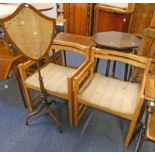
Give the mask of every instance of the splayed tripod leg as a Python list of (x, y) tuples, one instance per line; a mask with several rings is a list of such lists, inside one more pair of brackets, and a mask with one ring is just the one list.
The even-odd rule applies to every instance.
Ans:
[(61, 125), (59, 121), (54, 113), (50, 108), (47, 100), (45, 98), (45, 100), (39, 108), (35, 111), (28, 115), (28, 116), (25, 121), (25, 124), (28, 125), (29, 119), (34, 116), (38, 114), (45, 108), (48, 110), (49, 115), (54, 122), (58, 128), (61, 134), (62, 132)]
[(49, 107), (48, 104), (46, 107), (48, 111), (49, 115), (54, 122), (58, 128), (60, 132), (61, 134), (62, 132), (61, 125), (59, 121), (54, 113)]
[(34, 116), (38, 114), (45, 108), (45, 104), (42, 104), (37, 110), (33, 112), (28, 115), (25, 121), (25, 124), (28, 125), (29, 119)]

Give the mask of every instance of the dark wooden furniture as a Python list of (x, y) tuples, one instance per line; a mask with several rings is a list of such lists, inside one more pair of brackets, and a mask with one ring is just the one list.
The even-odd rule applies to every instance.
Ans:
[[(134, 48), (139, 46), (140, 40), (136, 37), (135, 36), (128, 33), (112, 31), (108, 31), (110, 32), (105, 32), (95, 33), (95, 34), (92, 39), (97, 43), (97, 47), (105, 49), (112, 49), (123, 52), (130, 53), (132, 52)], [(128, 69), (128, 63), (127, 65), (126, 63), (125, 68), (124, 80), (127, 81)], [(109, 74), (110, 62), (110, 61), (107, 62), (106, 75), (107, 77)], [(112, 75), (114, 76), (115, 75), (116, 63), (115, 61), (113, 67), (113, 71)], [(96, 71), (97, 71), (99, 63), (99, 59), (97, 59), (96, 66)]]
[[(62, 49), (65, 50), (70, 50), (68, 49), (69, 47), (67, 46), (70, 46), (70, 49), (73, 45), (73, 47), (79, 44), (80, 45), (84, 47), (88, 47), (88, 48), (92, 46), (96, 46), (96, 43), (93, 41), (92, 41), (91, 37), (87, 36), (78, 35), (66, 33), (59, 33), (55, 38), (53, 43), (53, 47), (56, 47), (54, 46), (59, 45), (60, 51), (61, 49), (61, 45), (62, 47)], [(67, 66), (66, 53), (65, 51), (64, 54), (64, 65)], [(65, 47), (66, 45), (66, 49)]]
[[(152, 59), (152, 63), (150, 68), (150, 72), (151, 74), (155, 74), (155, 13), (154, 11), (153, 17), (151, 21), (150, 27), (149, 27), (145, 29), (144, 30), (142, 37), (142, 40), (139, 48), (137, 52), (137, 55), (140, 55), (151, 58)], [(133, 75), (134, 75), (136, 79), (140, 80), (141, 78), (141, 70), (138, 70), (134, 68), (133, 72), (134, 70)]]
[(13, 75), (14, 79), (16, 83), (16, 85), (19, 91), (22, 101), (24, 105), (25, 108), (27, 106), (26, 102), (22, 88), (22, 87), (19, 74), (17, 67), (21, 62), (25, 62), (26, 60), (21, 54), (11, 55), (8, 48), (6, 46), (2, 40), (0, 40), (0, 80), (5, 80), (7, 79), (10, 72), (11, 71)]
[(143, 114), (143, 116), (140, 123), (137, 127), (135, 131), (135, 134), (139, 133), (138, 139), (135, 151), (140, 151), (140, 149), (142, 145), (143, 140), (145, 139), (150, 141), (155, 142), (155, 75), (148, 75), (146, 80), (145, 95), (145, 99), (147, 102), (146, 107), (145, 105), (145, 110)]
[(57, 34), (57, 35), (54, 39), (53, 45), (51, 46), (56, 45), (63, 46), (64, 49), (65, 45), (67, 49), (68, 48), (67, 45), (68, 47), (68, 43), (70, 47), (74, 47), (76, 44), (76, 46), (78, 45), (89, 48), (89, 47), (94, 46), (96, 46), (96, 44), (92, 39), (92, 37), (80, 35), (73, 34), (67, 33), (60, 32), (62, 33)]
[(90, 3), (66, 3), (62, 4), (65, 6), (63, 7), (64, 13), (64, 18), (68, 20), (68, 32), (73, 34), (84, 35), (92, 35), (93, 27), (93, 23), (94, 9), (94, 5), (96, 4)]
[(93, 35), (93, 40), (99, 45), (97, 46), (104, 47), (114, 49), (121, 50), (125, 50), (127, 51), (132, 49), (138, 47), (139, 43), (140, 43), (140, 39), (139, 39), (133, 35), (129, 33), (126, 33), (114, 31), (109, 31), (107, 32), (103, 32), (95, 33), (94, 37)]
[(132, 16), (131, 21), (129, 28), (129, 32), (137, 36), (143, 37), (142, 36), (145, 28), (146, 28), (150, 27), (151, 21), (154, 15), (153, 16), (155, 9), (155, 3), (135, 3), (134, 10), (134, 12)]
[[(139, 55), (153, 59), (152, 60), (152, 62), (150, 68), (150, 72), (151, 74), (155, 74), (155, 28), (149, 28), (151, 27), (147, 28), (144, 31), (142, 39), (139, 47), (137, 53), (137, 55)], [(137, 80), (141, 80), (141, 74), (142, 70), (134, 68), (133, 69), (133, 78)]]
[(107, 6), (99, 4), (97, 4), (95, 8), (96, 13), (95, 14), (95, 32), (99, 32), (112, 31), (116, 31), (127, 32), (128, 30), (131, 14), (134, 12), (131, 10), (126, 10), (118, 8)]

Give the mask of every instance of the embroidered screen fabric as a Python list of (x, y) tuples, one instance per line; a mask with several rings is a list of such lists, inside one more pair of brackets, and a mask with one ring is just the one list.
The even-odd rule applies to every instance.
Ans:
[(35, 11), (28, 7), (23, 7), (17, 14), (15, 17), (4, 23), (5, 28), (7, 32), (20, 51), (22, 51), (24, 55), (25, 55), (30, 58), (35, 59), (37, 59), (43, 56), (47, 50), (51, 41), (54, 31), (54, 25), (55, 23), (49, 20), (44, 18), (35, 12)]

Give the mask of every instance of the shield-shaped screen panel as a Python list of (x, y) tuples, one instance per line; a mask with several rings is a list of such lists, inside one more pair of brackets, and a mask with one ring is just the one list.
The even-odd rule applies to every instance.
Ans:
[(38, 59), (45, 55), (50, 45), (53, 38), (54, 28), (55, 28), (54, 25), (55, 24), (54, 20), (49, 20), (45, 18), (39, 14), (33, 9), (29, 7), (22, 7), (22, 8), (14, 17), (9, 20), (3, 23), (6, 31), (11, 39), (19, 50), (26, 56), (32, 59)]

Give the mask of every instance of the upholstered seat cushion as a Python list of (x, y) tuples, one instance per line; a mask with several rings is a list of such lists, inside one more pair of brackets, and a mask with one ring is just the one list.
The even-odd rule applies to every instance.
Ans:
[(114, 114), (118, 114), (118, 115), (126, 118), (131, 119), (132, 116), (135, 110), (137, 103), (139, 91), (140, 87), (139, 84), (131, 83), (123, 81), (122, 81), (108, 77), (103, 76), (99, 74), (94, 74), (94, 76), (92, 80), (87, 83), (87, 81), (81, 89), (78, 96), (79, 100), (80, 103), (84, 103), (88, 105), (105, 111), (110, 112)]
[(149, 115), (147, 124), (147, 128), (146, 137), (150, 140), (155, 141), (155, 110), (154, 113)]
[[(67, 95), (68, 93), (67, 78), (73, 75), (75, 70), (75, 69), (63, 66), (58, 65), (53, 63), (49, 63), (47, 66), (41, 69), (41, 74), (43, 78), (44, 84), (45, 89), (49, 92), (47, 93), (54, 95), (54, 93), (58, 93), (63, 95)], [(27, 87), (36, 90), (40, 90), (40, 87), (38, 79), (38, 72), (36, 72), (36, 73), (26, 79), (25, 84), (26, 82)]]

